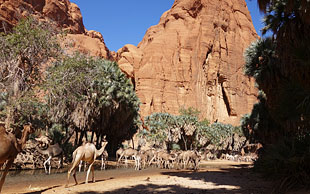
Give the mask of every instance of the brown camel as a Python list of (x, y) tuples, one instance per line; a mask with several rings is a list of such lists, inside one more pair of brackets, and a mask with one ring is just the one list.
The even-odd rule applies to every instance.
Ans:
[(78, 147), (73, 153), (72, 167), (70, 168), (68, 172), (67, 179), (66, 187), (68, 187), (70, 176), (72, 171), (74, 170), (73, 175), (76, 185), (78, 184), (76, 177), (76, 169), (81, 161), (84, 161), (88, 163), (89, 165), (88, 171), (87, 172), (85, 184), (86, 183), (87, 185), (88, 181), (88, 177), (91, 169), (92, 173), (92, 182), (95, 182), (94, 174), (94, 170), (93, 165), (95, 161), (95, 159), (103, 153), (106, 146), (108, 142), (103, 142), (102, 146), (100, 150), (97, 150), (94, 144), (92, 143), (87, 143), (84, 145)]
[(6, 132), (5, 128), (5, 124), (1, 123), (0, 124), (0, 170), (5, 163), (6, 163), (5, 168), (0, 181), (0, 193), (5, 180), (6, 174), (7, 176), (8, 171), (17, 155), (17, 154), (23, 150), (29, 134), (33, 133), (35, 131), (34, 130), (30, 124), (28, 125), (24, 125), (24, 130), (23, 128), (22, 136), (20, 140), (18, 139), (11, 133)]
[[(47, 149), (44, 150), (40, 149), (37, 145), (36, 149), (40, 154), (47, 155), (48, 157), (48, 158), (44, 163), (45, 172), (46, 174), (50, 174), (51, 168), (51, 159), (54, 157), (58, 157), (59, 159), (59, 163), (58, 168), (62, 167), (63, 165), (63, 149), (60, 147), (58, 143), (57, 143), (53, 145), (49, 145)], [(46, 166), (46, 165), (48, 162), (49, 168), (48, 172)]]

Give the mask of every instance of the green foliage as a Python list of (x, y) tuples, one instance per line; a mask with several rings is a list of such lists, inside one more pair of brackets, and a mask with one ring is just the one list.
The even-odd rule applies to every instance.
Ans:
[(144, 130), (140, 132), (140, 136), (145, 135), (149, 141), (153, 142), (156, 145), (162, 147), (166, 147), (169, 149), (177, 149), (177, 145), (181, 148), (179, 149), (201, 148), (210, 144), (214, 145), (215, 148), (221, 149), (225, 142), (235, 134), (243, 136), (242, 132), (240, 127), (234, 127), (228, 124), (216, 123), (209, 125), (209, 122), (206, 120), (199, 121), (198, 119), (199, 111), (192, 109), (194, 108), (184, 109), (184, 108), (180, 111), (183, 115), (171, 115), (167, 113), (154, 113), (146, 118), (145, 121), (146, 125), (149, 127), (150, 131), (146, 131)]
[(150, 131), (146, 134), (149, 141), (153, 141), (155, 145), (159, 145), (166, 146), (169, 150), (175, 144), (181, 144), (180, 146), (184, 149), (188, 149), (191, 144), (193, 144), (192, 137), (194, 137), (199, 122), (197, 117), (188, 115), (183, 115), (177, 116), (166, 113), (155, 113), (145, 118), (145, 122), (149, 127)]
[(258, 0), (260, 6), (265, 12), (263, 34), (270, 30), (273, 34), (272, 38), (262, 39), (255, 42), (246, 50), (245, 57), (245, 74), (255, 79), (261, 94), (258, 96), (259, 102), (253, 106), (252, 114), (243, 116), (241, 121), (242, 129), (247, 137), (253, 142), (261, 142), (265, 147), (266, 151), (261, 154), (259, 160), (254, 166), (265, 173), (270, 177), (281, 180), (280, 190), (293, 187), (299, 184), (309, 184), (309, 177), (303, 175), (310, 173), (304, 168), (309, 168), (309, 146), (307, 145), (310, 126), (310, 103), (309, 99), (310, 93), (310, 65), (309, 60), (310, 54), (310, 50), (309, 46), (310, 42), (309, 34), (310, 30), (309, 21), (309, 14), (310, 4), (308, 0)]
[(51, 31), (49, 24), (39, 22), (32, 18), (28, 18), (20, 21), (17, 26), (14, 27), (12, 32), (7, 34), (1, 33), (0, 36), (0, 42), (2, 46), (0, 54), (0, 61), (1, 65), (0, 72), (0, 79), (4, 86), (9, 86), (13, 83), (18, 83), (20, 88), (10, 88), (11, 90), (15, 89), (25, 91), (29, 88), (33, 87), (33, 84), (40, 79), (39, 71), (43, 64), (47, 62), (52, 57), (57, 57), (60, 51), (60, 47), (57, 41), (57, 37), (55, 32)]
[(276, 141), (279, 138), (283, 136), (283, 129), (274, 120), (271, 116), (269, 111), (267, 107), (266, 106), (266, 99), (263, 92), (261, 91), (260, 91), (258, 96), (259, 100), (259, 102), (255, 104), (254, 105), (252, 111), (250, 115), (248, 114), (244, 115), (241, 119), (241, 128), (246, 137), (250, 140), (251, 143), (257, 143), (259, 142), (263, 144), (269, 144)]
[(309, 134), (302, 138), (286, 138), (282, 139), (277, 143), (266, 146), (264, 154), (255, 162), (255, 168), (256, 170), (264, 173), (266, 177), (278, 180), (275, 189), (276, 192), (284, 193), (288, 190), (291, 189), (297, 185), (308, 185), (309, 187), (310, 181), (310, 138)]
[(207, 132), (212, 145), (216, 145), (214, 146), (218, 147), (224, 144), (227, 139), (233, 136), (233, 134), (241, 134), (239, 128), (237, 127), (235, 127), (229, 124), (217, 123), (213, 123), (209, 128), (209, 129)]
[(62, 125), (58, 124), (53, 124), (51, 128), (48, 129), (48, 137), (52, 140), (51, 144), (55, 144), (57, 143), (60, 145), (64, 152), (64, 156), (65, 155), (68, 162), (72, 160), (72, 155), (75, 149), (71, 142), (67, 141), (68, 142), (63, 142), (66, 136), (66, 132), (64, 127)]
[(6, 108), (8, 99), (8, 95), (7, 92), (1, 92), (0, 95), (0, 120), (5, 120), (6, 116)]
[(187, 109), (183, 107), (179, 110), (179, 112), (180, 114), (186, 116), (187, 116), (199, 117), (200, 112), (199, 110), (192, 107), (190, 107)]
[(273, 83), (270, 83), (274, 78), (276, 70), (277, 58), (275, 52), (276, 43), (270, 38), (266, 38), (266, 39), (263, 38), (256, 41), (251, 44), (246, 50), (244, 55), (245, 61), (244, 69), (245, 75), (249, 76), (254, 77), (256, 81), (259, 85), (260, 87), (264, 86), (265, 83), (271, 84)]
[[(34, 100), (33, 97), (38, 98), (32, 94), (37, 93), (36, 89), (42, 80), (40, 72), (47, 61), (54, 57), (58, 56), (60, 49), (57, 39), (56, 33), (52, 29), (49, 24), (40, 22), (32, 18), (28, 18), (21, 21), (13, 28), (12, 32), (6, 34), (4, 33), (0, 33), (0, 42), (1, 46), (0, 55), (0, 91), (6, 94), (6, 99), (1, 98), (1, 103), (4, 107), (1, 108), (1, 115), (5, 115), (11, 119), (13, 123), (23, 123), (31, 121), (32, 117), (36, 117), (35, 115), (31, 115), (40, 110), (36, 110), (39, 103), (38, 100)], [(21, 117), (25, 118), (27, 120), (20, 120)], [(33, 110), (26, 110), (23, 108), (29, 108)]]
[(53, 124), (51, 128), (48, 129), (48, 136), (52, 141), (51, 145), (52, 144), (58, 143), (61, 144), (63, 139), (65, 138), (65, 131), (61, 125), (59, 124)]
[(46, 77), (46, 82), (44, 87), (47, 91), (47, 101), (50, 108), (49, 114), (52, 121), (68, 126), (73, 126), (78, 129), (83, 130), (92, 130), (99, 134), (107, 135), (108, 141), (121, 141), (126, 139), (130, 139), (137, 129), (136, 122), (140, 103), (137, 97), (130, 81), (126, 76), (119, 68), (115, 62), (85, 56), (77, 54), (71, 57), (64, 57), (62, 61), (57, 61), (54, 66), (48, 69)]

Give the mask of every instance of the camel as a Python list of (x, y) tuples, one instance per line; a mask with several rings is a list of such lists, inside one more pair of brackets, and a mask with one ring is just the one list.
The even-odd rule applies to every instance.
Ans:
[[(108, 158), (108, 152), (106, 151), (104, 151), (101, 156), (101, 170), (105, 170), (106, 166), (106, 162)], [(79, 166), (79, 171), (80, 173), (82, 168), (83, 162), (81, 159)], [(84, 162), (84, 172), (86, 169), (86, 162)]]
[[(59, 158), (59, 162), (58, 169), (62, 167), (63, 167), (63, 150), (59, 145), (57, 142), (56, 144), (52, 145), (48, 145), (48, 148), (44, 150), (40, 149), (37, 145), (36, 148), (36, 149), (40, 154), (47, 155), (48, 157), (48, 158), (44, 163), (45, 172), (46, 174), (50, 174), (51, 168), (51, 159), (55, 157), (57, 157)], [(48, 162), (49, 168), (48, 172), (46, 166), (46, 165)]]
[(41, 143), (39, 144), (43, 146), (41, 147), (47, 147), (50, 143), (51, 141), (47, 136), (43, 135), (38, 138), (35, 138), (36, 141)]
[(0, 170), (5, 163), (6, 163), (5, 168), (0, 181), (0, 193), (5, 180), (6, 174), (7, 176), (8, 171), (17, 155), (17, 154), (23, 150), (26, 142), (29, 135), (30, 134), (34, 132), (34, 130), (31, 125), (31, 124), (24, 125), (24, 130), (23, 128), (22, 136), (20, 140), (18, 139), (11, 133), (6, 132), (4, 123), (0, 123)]
[(105, 170), (106, 168), (106, 163), (108, 159), (108, 153), (109, 152), (105, 151), (102, 153), (101, 160), (101, 170)]
[(128, 148), (124, 150), (121, 154), (118, 160), (118, 162), (119, 164), (121, 160), (124, 156), (125, 160), (126, 167), (128, 165), (128, 161), (127, 158), (129, 157), (131, 157), (135, 158), (135, 157), (138, 153), (138, 151), (132, 148)]
[(94, 170), (93, 165), (95, 161), (95, 159), (103, 153), (105, 148), (108, 143), (109, 142), (103, 142), (102, 146), (100, 150), (97, 150), (94, 144), (92, 143), (87, 143), (84, 145), (78, 147), (73, 153), (72, 167), (69, 169), (67, 177), (67, 182), (65, 186), (66, 187), (68, 187), (70, 177), (72, 170), (73, 172), (74, 170), (73, 175), (76, 185), (78, 184), (76, 177), (76, 169), (78, 166), (81, 160), (87, 162), (89, 165), (88, 171), (87, 172), (86, 179), (85, 183), (87, 184), (90, 171), (91, 169), (92, 173), (92, 182), (95, 182), (94, 174)]
[(140, 150), (135, 156), (135, 170), (140, 170), (145, 168), (148, 156), (146, 152), (142, 150)]
[(191, 150), (186, 151), (182, 152), (184, 153), (183, 156), (184, 168), (186, 168), (190, 161), (191, 162), (192, 162), (194, 166), (194, 170), (197, 170), (198, 169), (201, 158), (201, 157), (197, 151)]
[(120, 157), (124, 150), (122, 147), (120, 148), (116, 151), (116, 161), (118, 161), (119, 155)]

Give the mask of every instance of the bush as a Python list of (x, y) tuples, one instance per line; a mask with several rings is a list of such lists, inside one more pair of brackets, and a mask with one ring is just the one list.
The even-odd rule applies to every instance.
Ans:
[(265, 151), (261, 155), (255, 163), (255, 170), (263, 173), (267, 177), (273, 180), (277, 180), (277, 184), (274, 190), (281, 193), (285, 193), (286, 191), (295, 187), (298, 185), (310, 185), (310, 134), (305, 137), (299, 139), (294, 137), (290, 138), (286, 138), (281, 140), (275, 144), (271, 144), (265, 147)]
[(214, 145), (215, 149), (227, 149), (229, 143), (232, 143), (232, 139), (234, 134), (241, 136), (244, 136), (240, 127), (235, 127), (229, 124), (215, 123), (214, 122), (211, 126), (207, 120), (198, 121), (199, 111), (192, 108), (186, 109), (182, 108), (180, 111), (181, 115), (171, 115), (167, 113), (155, 113), (145, 118), (145, 124), (149, 127), (149, 131), (144, 130), (140, 131), (140, 136), (146, 136), (148, 140), (152, 142), (155, 146), (161, 145), (162, 148), (173, 149), (177, 149), (178, 147), (183, 150), (192, 149), (199, 149), (205, 147), (210, 144)]
[[(56, 31), (53, 30), (48, 23), (40, 22), (32, 18), (27, 18), (19, 22), (18, 25), (13, 28), (12, 32), (6, 33), (0, 33), (0, 42), (1, 46), (0, 59), (0, 82), (1, 80), (0, 91), (6, 94), (6, 98), (0, 98), (1, 110), (1, 115), (4, 115), (9, 118), (10, 122), (19, 126), (26, 122), (34, 121), (35, 118), (38, 123), (40, 115), (35, 114), (40, 112), (39, 104), (41, 103), (36, 95), (33, 95), (40, 92), (36, 90), (42, 81), (42, 75), (41, 71), (49, 59), (57, 57), (61, 50), (57, 40)], [(28, 108), (32, 108), (25, 112), (24, 110)]]
[(84, 56), (79, 54), (65, 57), (61, 61), (57, 61), (54, 66), (48, 69), (46, 81), (43, 88), (47, 91), (47, 101), (50, 108), (49, 114), (52, 121), (67, 126), (71, 126), (81, 131), (93, 131), (99, 136), (107, 135), (107, 139), (109, 142), (108, 146), (113, 147), (118, 147), (114, 144), (130, 139), (137, 130), (137, 119), (140, 102), (135, 93), (133, 86), (130, 81), (123, 72), (119, 69), (118, 65), (114, 62), (102, 59)]

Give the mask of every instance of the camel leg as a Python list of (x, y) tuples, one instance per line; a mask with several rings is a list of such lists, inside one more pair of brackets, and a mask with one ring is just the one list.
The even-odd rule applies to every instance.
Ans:
[(49, 163), (49, 173), (50, 175), (51, 167), (51, 158), (48, 163)]
[(87, 171), (86, 179), (85, 183), (87, 184), (88, 183), (88, 179), (90, 171), (94, 162), (94, 160), (89, 166), (88, 170)]
[(9, 170), (9, 169), (11, 166), (14, 160), (15, 159), (12, 159), (8, 161), (5, 168), (0, 181), (0, 194), (2, 189), (3, 183), (4, 185), (5, 178)]
[(145, 169), (146, 163), (146, 159), (143, 159), (143, 167), (141, 168)]
[(128, 167), (128, 161), (127, 156), (123, 156), (125, 157), (125, 166)]
[(79, 172), (81, 172), (82, 162), (84, 161), (80, 161), (79, 166)]
[(44, 163), (45, 172), (47, 175), (48, 172), (46, 166), (47, 162), (48, 163), (52, 157), (50, 155), (48, 158)]
[(62, 153), (60, 157), (58, 169), (63, 167), (63, 156)]
[(149, 167), (151, 165), (153, 161), (156, 157), (157, 156), (153, 156), (149, 162)]
[(101, 170), (103, 170), (103, 164), (104, 166), (104, 170), (105, 168), (104, 159), (103, 158), (103, 154), (101, 157)]
[(95, 183), (94, 169), (94, 168), (93, 164), (91, 168), (92, 174), (92, 182)]
[(122, 153), (119, 158), (118, 160), (118, 164), (119, 164), (121, 160), (124, 155), (123, 153)]
[(76, 176), (76, 171), (77, 169), (75, 167), (73, 174), (74, 179), (75, 181), (75, 185), (79, 185), (78, 184)]
[(79, 161), (80, 163), (80, 159), (74, 161), (73, 162), (72, 166), (68, 172), (67, 177), (67, 182), (65, 186), (66, 187), (68, 187), (70, 176), (72, 171), (74, 170), (73, 176), (75, 181), (76, 185), (78, 184), (76, 177), (76, 166), (77, 168)]

